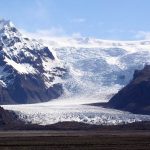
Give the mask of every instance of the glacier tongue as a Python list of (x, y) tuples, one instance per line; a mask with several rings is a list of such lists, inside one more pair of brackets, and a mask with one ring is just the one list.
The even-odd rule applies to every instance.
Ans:
[(144, 115), (136, 115), (125, 112), (120, 111), (111, 109), (107, 109), (100, 107), (85, 105), (60, 105), (60, 103), (47, 102), (47, 103), (36, 104), (24, 105), (7, 105), (3, 106), (4, 108), (9, 110), (13, 110), (16, 112), (20, 119), (27, 122), (31, 122), (31, 123), (44, 125), (58, 123), (56, 122), (70, 121), (74, 121), (86, 123), (90, 124), (94, 124), (101, 125), (101, 124), (108, 125), (113, 125), (127, 123), (131, 123), (137, 121), (150, 121), (150, 116)]

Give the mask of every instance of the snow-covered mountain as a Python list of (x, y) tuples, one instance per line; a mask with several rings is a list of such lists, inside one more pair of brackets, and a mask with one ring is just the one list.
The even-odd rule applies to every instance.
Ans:
[(119, 89), (126, 85), (132, 78), (135, 69), (142, 69), (144, 65), (150, 62), (150, 41), (109, 41), (91, 38), (50, 38), (46, 37), (48, 38), (43, 38), (43, 42), (52, 47), (55, 52), (60, 60), (65, 64), (69, 71), (68, 76), (65, 81), (64, 86), (66, 97), (71, 96), (80, 97), (80, 96), (88, 98), (95, 99), (98, 101), (108, 101), (112, 95), (112, 94), (116, 93)]
[(47, 101), (51, 99), (59, 97), (63, 92), (62, 86), (61, 82), (62, 82), (61, 78), (64, 76), (65, 70), (60, 62), (56, 59), (54, 55), (49, 48), (45, 46), (37, 40), (33, 40), (23, 36), (11, 22), (5, 20), (1, 20), (0, 23), (0, 104), (24, 103), (31, 103)]
[[(40, 37), (40, 39), (36, 40), (29, 39), (28, 36), (23, 36), (10, 21), (1, 20), (0, 23), (0, 85), (0, 104), (13, 103), (26, 103), (41, 102), (60, 97), (62, 94), (64, 99), (72, 97), (75, 99), (81, 100), (77, 97), (82, 97), (84, 99), (88, 98), (91, 102), (98, 101), (108, 101), (112, 95), (116, 93), (121, 88), (127, 84), (132, 78), (135, 69), (142, 69), (145, 64), (150, 62), (150, 41), (109, 41), (92, 38), (86, 38), (82, 37), (78, 38), (58, 38)], [(65, 66), (65, 70), (63, 66)]]
[[(101, 107), (85, 105), (75, 105), (78, 104), (83, 104), (97, 102), (108, 101), (112, 95), (116, 93), (121, 88), (127, 84), (132, 78), (135, 69), (141, 69), (145, 64), (150, 63), (150, 41), (135, 41), (131, 42), (115, 41), (108, 41), (91, 38), (58, 38), (40, 37), (40, 42), (26, 38), (20, 34), (18, 30), (9, 22), (1, 21), (0, 35), (1, 39), (0, 80), (1, 81), (0, 88), (0, 98), (1, 103), (22, 103), (41, 102), (51, 100), (49, 99), (60, 97), (60, 98), (45, 103), (21, 105), (8, 105), (2, 106), (6, 109), (15, 111), (20, 119), (34, 123), (41, 124), (52, 124), (61, 121), (75, 121), (93, 124), (112, 124), (129, 123), (129, 122), (150, 120), (150, 116), (136, 115), (125, 112), (109, 109), (105, 109)], [(56, 58), (55, 53), (57, 54), (58, 60)]]

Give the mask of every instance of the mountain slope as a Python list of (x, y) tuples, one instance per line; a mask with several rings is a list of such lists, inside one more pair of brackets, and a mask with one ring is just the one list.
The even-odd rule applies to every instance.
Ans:
[(143, 70), (136, 70), (134, 74), (133, 80), (126, 86), (121, 90), (114, 96), (111, 99), (108, 103), (109, 106), (118, 109), (130, 111), (134, 113), (140, 113), (149, 114), (150, 116), (150, 65), (146, 65)]
[(18, 125), (23, 125), (24, 124), (23, 121), (19, 120), (19, 119), (14, 112), (6, 110), (4, 110), (1, 106), (0, 108), (0, 129), (7, 129), (5, 128), (9, 129), (7, 128), (11, 129), (9, 128), (13, 129), (11, 128)]
[(15, 27), (10, 21), (2, 20), (0, 22), (0, 104), (26, 103), (31, 103), (47, 101), (51, 99), (59, 97), (63, 92), (61, 81), (61, 77), (63, 77), (65, 70), (49, 49), (49, 48), (35, 40), (32, 40), (23, 36)]

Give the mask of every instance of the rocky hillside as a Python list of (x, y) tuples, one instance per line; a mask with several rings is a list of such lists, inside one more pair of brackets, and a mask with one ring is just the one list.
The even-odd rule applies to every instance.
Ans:
[(60, 63), (54, 56), (50, 49), (39, 42), (28, 38), (23, 36), (13, 24), (10, 21), (2, 20), (0, 22), (0, 104), (31, 103), (42, 102), (47, 101), (51, 99), (59, 97), (63, 93), (63, 89), (61, 83), (61, 79), (65, 72), (65, 70)]
[(150, 116), (150, 65), (146, 65), (143, 70), (136, 70), (134, 74), (133, 78), (130, 83), (121, 90), (114, 96), (111, 99), (108, 103), (109, 106), (114, 108), (129, 111), (135, 113), (149, 114)]
[(16, 116), (14, 112), (6, 110), (4, 110), (1, 106), (0, 109), (0, 129), (4, 129), (5, 128), (9, 129), (10, 127), (10, 129), (16, 127), (14, 126), (19, 126), (25, 124), (20, 120), (19, 120), (17, 116)]

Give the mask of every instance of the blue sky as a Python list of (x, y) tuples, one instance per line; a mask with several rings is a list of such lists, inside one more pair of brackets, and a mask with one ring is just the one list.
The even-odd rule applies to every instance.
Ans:
[(99, 38), (103, 39), (120, 40), (127, 40), (148, 39), (150, 36), (150, 0), (0, 0), (0, 18), (10, 19), (16, 26), (29, 32), (38, 32), (40, 31), (48, 34), (51, 36), (82, 36)]

